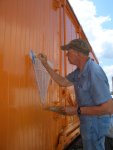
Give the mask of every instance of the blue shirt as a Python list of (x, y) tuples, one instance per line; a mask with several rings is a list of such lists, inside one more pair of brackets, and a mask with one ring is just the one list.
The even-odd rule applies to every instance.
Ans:
[(101, 104), (107, 101), (112, 98), (110, 92), (109, 87), (108, 80), (104, 72), (100, 66), (91, 59), (87, 59), (89, 60), (87, 61), (82, 72), (78, 69), (75, 70), (66, 76), (66, 78), (70, 81), (74, 83), (74, 87), (77, 99), (79, 106), (93, 106)]
[[(110, 95), (108, 80), (104, 72), (100, 66), (91, 59), (89, 58), (85, 65), (83, 70), (81, 73), (79, 69), (77, 69), (75, 70), (66, 76), (66, 78), (70, 81), (74, 83), (74, 87), (79, 107), (80, 106), (95, 106), (103, 103), (111, 99), (111, 93)], [(100, 137), (103, 137), (103, 141), (106, 134), (107, 135), (109, 130), (110, 122), (111, 119), (109, 115), (104, 115), (100, 116), (94, 115), (95, 116), (85, 115), (80, 115), (80, 125), (81, 133), (83, 141), (85, 141), (84, 144), (85, 145), (92, 143), (95, 141), (98, 141), (104, 143), (104, 142), (97, 140), (102, 138)], [(89, 147), (91, 146), (86, 146), (86, 149), (88, 149), (87, 147), (91, 148)], [(94, 140), (93, 142), (90, 140)], [(92, 142), (89, 142), (90, 141)], [(103, 146), (104, 148), (104, 145)]]

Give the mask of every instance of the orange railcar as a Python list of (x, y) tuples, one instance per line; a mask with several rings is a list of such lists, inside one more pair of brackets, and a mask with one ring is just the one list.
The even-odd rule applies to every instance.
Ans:
[[(46, 105), (48, 106), (57, 105), (75, 105), (75, 100), (74, 91), (72, 87), (67, 89), (65, 88), (61, 88), (51, 79), (48, 89), (48, 93), (45, 101), (42, 104), (39, 92), (36, 82), (35, 74), (33, 69), (33, 65), (29, 57), (29, 52), (32, 48), (36, 54), (42, 52), (47, 55), (49, 60), (53, 63), (53, 68), (59, 72), (59, 74), (64, 76), (75, 68), (69, 64), (65, 56), (65, 53), (60, 50), (60, 45), (69, 42), (71, 39), (80, 37), (87, 40), (87, 39), (77, 19), (70, 6), (68, 1), (64, 0), (0, 0), (0, 85), (1, 83), (0, 90), (0, 150), (54, 150), (58, 149), (61, 150), (69, 144), (73, 139), (79, 135), (79, 121), (77, 116), (72, 117), (68, 117), (62, 116), (52, 112), (45, 111), (43, 107)], [(94, 59), (97, 60), (92, 50), (91, 48), (91, 54)]]

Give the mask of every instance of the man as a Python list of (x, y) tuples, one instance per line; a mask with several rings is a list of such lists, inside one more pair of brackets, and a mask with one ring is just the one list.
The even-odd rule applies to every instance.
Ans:
[(50, 74), (53, 79), (61, 86), (74, 86), (75, 91), (78, 104), (78, 109), (74, 107), (67, 107), (61, 110), (65, 113), (72, 115), (76, 114), (78, 112), (80, 120), (80, 127), (84, 150), (105, 150), (104, 141), (105, 143), (105, 136), (108, 132), (108, 131), (110, 124), (110, 119), (111, 119), (110, 115), (104, 115), (107, 114), (111, 114), (111, 109), (109, 104), (111, 104), (112, 100), (109, 89), (109, 86), (107, 78), (104, 72), (100, 66), (91, 59), (88, 57), (90, 49), (88, 43), (85, 41), (81, 39), (77, 39), (70, 41), (69, 44), (62, 46), (62, 50), (67, 50), (67, 56), (70, 63), (77, 66), (77, 69), (72, 72), (65, 77), (63, 77), (56, 73), (54, 71), (47, 63), (47, 59), (43, 54), (39, 54), (38, 56), (42, 63)]

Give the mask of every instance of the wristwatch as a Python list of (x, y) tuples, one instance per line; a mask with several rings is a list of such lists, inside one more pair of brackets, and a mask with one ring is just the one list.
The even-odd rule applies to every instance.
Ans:
[(80, 117), (81, 113), (80, 106), (79, 108), (78, 106), (77, 113)]

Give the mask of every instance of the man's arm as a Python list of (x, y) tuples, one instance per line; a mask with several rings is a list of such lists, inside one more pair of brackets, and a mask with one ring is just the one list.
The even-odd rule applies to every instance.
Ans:
[[(100, 105), (96, 106), (90, 106), (84, 107), (80, 107), (80, 114), (83, 115), (87, 115), (92, 116), (96, 115), (100, 116), (105, 115), (112, 115), (113, 113), (113, 100), (111, 99), (106, 102)], [(75, 106), (65, 106), (67, 107), (62, 107), (60, 111), (63, 113), (61, 114), (73, 115), (77, 115), (78, 114), (77, 107)]]
[(100, 105), (96, 106), (82, 107), (80, 107), (81, 113), (81, 115), (104, 115), (108, 114), (109, 115), (113, 114), (113, 100), (111, 99), (108, 100), (108, 101)]
[(46, 69), (54, 81), (59, 84), (59, 85), (64, 87), (71, 86), (74, 84), (68, 80), (64, 77), (63, 77), (55, 72), (49, 65), (47, 62), (47, 57), (45, 55), (41, 54), (39, 54), (38, 57), (42, 63), (43, 65)]

